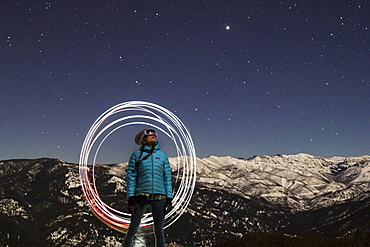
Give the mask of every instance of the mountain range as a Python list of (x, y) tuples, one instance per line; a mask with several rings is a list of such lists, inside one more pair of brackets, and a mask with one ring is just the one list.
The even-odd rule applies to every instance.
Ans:
[[(185, 212), (172, 226), (165, 230), (168, 246), (213, 246), (218, 242), (250, 232), (270, 232), (283, 233), (292, 236), (303, 233), (320, 235), (332, 238), (363, 237), (370, 234), (370, 156), (324, 158), (302, 153), (294, 155), (256, 156), (248, 159), (240, 158), (211, 156), (203, 159), (197, 158), (197, 180), (192, 200)], [(124, 235), (108, 227), (94, 216), (87, 205), (81, 191), (78, 169), (78, 165), (50, 158), (20, 159), (0, 161), (0, 246), (120, 246)], [(96, 180), (101, 198), (112, 207), (121, 210), (126, 210), (125, 187), (125, 171), (127, 163), (96, 165)], [(172, 169), (175, 175), (178, 158), (170, 158)], [(147, 246), (151, 245), (149, 236)]]

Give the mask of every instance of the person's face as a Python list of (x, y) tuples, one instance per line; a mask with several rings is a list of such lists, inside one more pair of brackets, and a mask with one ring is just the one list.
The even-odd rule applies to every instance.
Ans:
[(146, 136), (145, 138), (145, 142), (149, 143), (150, 142), (155, 142), (156, 140), (156, 136), (154, 135), (149, 135), (151, 136)]

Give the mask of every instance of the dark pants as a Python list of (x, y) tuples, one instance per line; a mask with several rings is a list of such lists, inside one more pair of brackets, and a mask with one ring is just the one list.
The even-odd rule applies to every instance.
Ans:
[(151, 205), (154, 224), (154, 231), (156, 239), (156, 247), (165, 247), (164, 232), (164, 208), (166, 199), (158, 200), (149, 200), (144, 196), (139, 196), (135, 198), (135, 204), (137, 211), (135, 215), (131, 216), (131, 222), (127, 233), (123, 243), (123, 247), (131, 247), (134, 237), (137, 231), (140, 224), (141, 219), (146, 210), (149, 205)]

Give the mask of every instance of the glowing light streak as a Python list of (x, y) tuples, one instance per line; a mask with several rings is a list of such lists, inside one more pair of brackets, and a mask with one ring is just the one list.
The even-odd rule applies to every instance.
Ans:
[[(130, 125), (140, 125), (149, 126), (162, 132), (172, 140), (176, 148), (177, 156), (177, 173), (174, 180), (173, 187), (174, 192), (173, 205), (173, 209), (165, 215), (165, 220), (164, 227), (166, 228), (173, 224), (184, 212), (190, 201), (194, 190), (196, 178), (196, 154), (194, 145), (189, 130), (175, 114), (163, 107), (152, 103), (141, 101), (129, 101), (114, 106), (106, 111), (97, 118), (90, 128), (86, 136), (81, 149), (79, 163), (79, 173), (83, 194), (88, 204), (94, 215), (106, 224), (116, 230), (122, 232), (127, 232), (130, 222), (130, 214), (120, 211), (111, 207), (101, 200), (97, 187), (95, 179), (95, 166), (99, 150), (107, 138), (117, 130)], [(143, 216), (140, 226), (141, 229), (147, 229), (153, 226), (153, 218), (150, 212)], [(126, 115), (108, 123), (109, 118), (118, 113)], [(130, 111), (141, 112), (145, 114), (130, 115)], [(93, 155), (92, 165), (88, 165), (90, 155)], [(97, 145), (95, 153), (91, 150)], [(91, 176), (89, 174), (91, 168)]]

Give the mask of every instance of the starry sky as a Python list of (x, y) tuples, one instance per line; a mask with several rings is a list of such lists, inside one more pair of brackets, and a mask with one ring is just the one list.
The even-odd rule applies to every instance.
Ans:
[[(370, 153), (370, 1), (335, 0), (317, 1), (302, 0), (298, 1), (219, 1), (215, 0), (171, 1), (32, 1), (16, 1), (6, 0), (0, 2), (0, 55), (0, 159), (53, 157), (77, 163), (84, 138), (92, 123), (107, 109), (117, 104), (133, 100), (141, 100), (161, 105), (175, 113), (188, 127), (192, 135), (198, 157), (217, 156), (250, 157), (256, 155), (295, 154), (301, 152), (325, 157), (340, 156), (358, 156)], [(105, 144), (99, 161), (103, 163), (124, 162), (137, 147), (132, 138), (144, 126), (134, 126), (118, 132)], [(169, 140), (159, 134), (158, 139), (169, 156), (175, 154)]]

